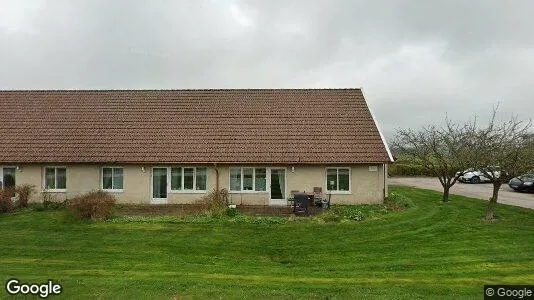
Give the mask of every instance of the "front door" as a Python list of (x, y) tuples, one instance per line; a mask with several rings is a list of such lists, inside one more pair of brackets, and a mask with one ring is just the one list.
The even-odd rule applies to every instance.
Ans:
[(0, 189), (9, 188), (11, 188), (15, 186), (15, 168), (13, 167), (0, 167)]
[(270, 180), (270, 205), (287, 205), (286, 196), (286, 176), (284, 168), (269, 168), (270, 174), (269, 178)]
[(153, 168), (152, 173), (152, 204), (163, 204), (167, 202), (167, 168)]

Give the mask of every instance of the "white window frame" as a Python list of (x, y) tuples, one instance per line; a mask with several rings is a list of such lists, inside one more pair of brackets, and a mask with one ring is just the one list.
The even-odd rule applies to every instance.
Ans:
[[(167, 193), (176, 194), (188, 194), (195, 193), (202, 194), (207, 192), (208, 188), (208, 179), (209, 167), (201, 166), (170, 166), (172, 167), (167, 167), (168, 171), (167, 172)], [(182, 190), (173, 190), (171, 182), (172, 179), (171, 174), (171, 168), (181, 168), (181, 184)], [(206, 168), (206, 190), (197, 190), (196, 188), (197, 168)], [(184, 189), (184, 168), (194, 168), (193, 175), (193, 189)]]
[[(101, 166), (100, 181), (100, 186), (103, 191), (114, 193), (120, 193), (124, 192), (124, 167), (118, 166), (103, 166), (102, 168)], [(106, 168), (111, 168), (112, 170), (112, 188), (113, 186), (114, 174), (114, 170), (112, 169), (122, 169), (123, 173), (123, 188), (121, 189), (104, 189), (103, 182), (104, 178), (103, 177), (103, 169)]]
[[(268, 178), (268, 174), (267, 170), (269, 169), (268, 167), (238, 166), (236, 167), (229, 167), (228, 172), (229, 176), (227, 177), (229, 178), (228, 185), (228, 192), (236, 194), (241, 193), (268, 193), (269, 191), (268, 183), (267, 178)], [(256, 186), (256, 169), (265, 169), (266, 182), (266, 186), (264, 191), (257, 191), (255, 190)], [(243, 169), (245, 168), (254, 170), (253, 171), (253, 178), (252, 183), (253, 189), (251, 190), (243, 190)], [(231, 169), (240, 169), (240, 176), (241, 182), (240, 186), (241, 190), (239, 191), (231, 190)]]
[(3, 189), (5, 184), (3, 178), (4, 173), (3, 169), (6, 168), (14, 168), (15, 170), (15, 184), (16, 182), (16, 175), (17, 169), (16, 171), (16, 166), (4, 165), (0, 165), (0, 180), (1, 184), (0, 185), (0, 189)]
[[(352, 194), (352, 168), (350, 167), (341, 167), (333, 166), (331, 167), (326, 167), (325, 170), (325, 189), (328, 194)], [(329, 186), (328, 181), (328, 170), (330, 169), (336, 169), (336, 173), (338, 186), (339, 188), (339, 169), (348, 169), (349, 171), (349, 190), (347, 191), (333, 190), (329, 190), (328, 187)]]
[(42, 183), (43, 191), (47, 192), (51, 192), (64, 193), (67, 191), (67, 188), (63, 189), (56, 189), (58, 188), (52, 189), (47, 189), (46, 186), (46, 169), (52, 168), (55, 169), (55, 185), (57, 188), (57, 169), (60, 168), (64, 168), (65, 170), (65, 185), (67, 185), (68, 178), (67, 177), (67, 167), (65, 166), (45, 166), (42, 170)]

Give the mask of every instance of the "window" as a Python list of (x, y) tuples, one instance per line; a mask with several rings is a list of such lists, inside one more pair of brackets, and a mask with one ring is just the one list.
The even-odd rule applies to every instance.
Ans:
[(180, 167), (176, 167), (178, 168), (171, 168), (171, 190), (182, 190), (182, 168)]
[(198, 190), (206, 190), (207, 176), (207, 168), (196, 168), (196, 180), (195, 189)]
[(66, 188), (66, 168), (64, 167), (46, 167), (45, 170), (45, 186), (44, 188), (48, 190), (65, 190)]
[(254, 189), (253, 180), (254, 169), (252, 168), (244, 168), (242, 169), (243, 179), (243, 190), (248, 191), (250, 191)]
[(258, 191), (266, 191), (266, 169), (264, 168), (256, 168), (255, 171), (255, 190)]
[(103, 168), (102, 169), (102, 189), (105, 190), (123, 190), (123, 168), (121, 167), (105, 167)]
[(199, 191), (205, 191), (207, 188), (207, 168), (203, 167), (170, 167), (170, 173), (171, 191), (190, 191), (194, 190)]
[(230, 190), (233, 191), (241, 191), (241, 168), (231, 168), (230, 171)]
[(192, 190), (194, 186), (194, 169), (192, 168), (183, 168), (184, 188), (184, 190)]
[(15, 172), (16, 168), (14, 167), (0, 167), (0, 189), (7, 188), (11, 188), (15, 186)]
[(230, 191), (257, 191), (266, 191), (266, 168), (257, 168), (245, 167), (243, 168), (230, 168)]
[(326, 177), (327, 179), (327, 190), (332, 191), (337, 191), (346, 192), (350, 191), (350, 168), (328, 168)]

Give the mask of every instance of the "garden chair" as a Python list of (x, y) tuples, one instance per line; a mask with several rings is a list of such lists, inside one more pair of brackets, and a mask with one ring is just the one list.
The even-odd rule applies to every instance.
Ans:
[(317, 206), (321, 206), (322, 203), (324, 198), (323, 199), (322, 187), (314, 187), (313, 190), (313, 198), (316, 205)]

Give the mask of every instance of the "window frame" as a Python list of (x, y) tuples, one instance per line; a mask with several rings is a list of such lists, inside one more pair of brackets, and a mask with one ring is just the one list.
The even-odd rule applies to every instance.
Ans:
[[(48, 192), (65, 193), (67, 190), (67, 167), (65, 166), (44, 166), (43, 170), (42, 171), (42, 183), (43, 191)], [(46, 186), (46, 170), (49, 169), (54, 169), (55, 175), (54, 173), (54, 177), (55, 183), (54, 181), (54, 186), (57, 187), (57, 169), (61, 169), (61, 168), (65, 169), (65, 188), (63, 189), (53, 188), (55, 189), (47, 189)]]
[[(208, 185), (209, 167), (205, 166), (185, 166), (179, 165), (181, 166), (171, 166), (166, 168), (168, 169), (167, 176), (167, 190), (168, 194), (191, 194), (200, 193), (198, 194), (206, 193), (208, 189)], [(197, 175), (197, 168), (206, 168), (206, 190), (196, 190), (197, 185), (196, 183)], [(172, 189), (172, 178), (171, 173), (173, 168), (181, 168), (181, 190)], [(184, 169), (188, 168), (193, 168), (193, 189), (184, 189)]]
[[(268, 180), (267, 182), (268, 176), (267, 167), (244, 166), (237, 166), (235, 167), (228, 167), (228, 179), (229, 177), (228, 186), (228, 192), (233, 194), (248, 193), (254, 194), (257, 193), (269, 193), (268, 186)], [(265, 169), (265, 190), (260, 191), (256, 190), (256, 169)], [(235, 190), (231, 190), (231, 169), (240, 169), (240, 191)], [(243, 190), (244, 184), (244, 178), (243, 169), (252, 169), (252, 190)]]
[[(352, 194), (352, 168), (350, 167), (343, 167), (334, 166), (330, 167), (326, 167), (325, 170), (325, 189), (326, 193), (331, 194)], [(349, 178), (349, 188), (347, 191), (343, 190), (338, 190), (339, 188), (339, 171), (340, 169), (344, 169), (350, 171), (348, 172)], [(329, 186), (328, 181), (328, 170), (332, 170), (330, 169), (335, 169), (336, 171), (337, 183), (337, 190), (329, 190), (328, 187)]]
[(16, 178), (17, 168), (16, 166), (6, 165), (0, 165), (0, 189), (3, 189), (5, 183), (3, 179), (4, 173), (4, 168), (8, 168), (15, 169), (15, 173), (14, 171), (15, 177), (15, 185), (16, 183)]
[[(120, 166), (102, 166), (101, 169), (100, 178), (101, 176), (100, 182), (100, 186), (103, 191), (114, 193), (120, 193), (124, 192), (124, 167)], [(122, 169), (122, 174), (123, 188), (121, 189), (114, 189), (113, 187), (114, 173), (114, 169)], [(112, 169), (111, 177), (112, 181), (112, 189), (105, 189), (104, 186), (104, 177), (103, 170), (106, 168), (108, 168)]]

